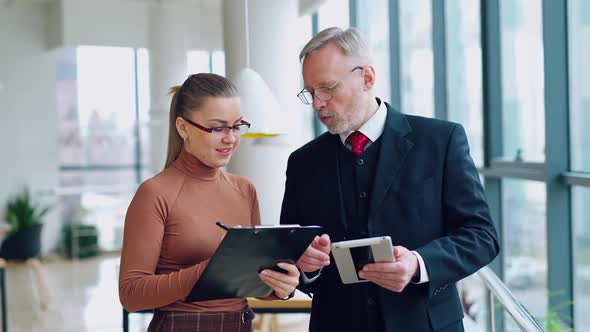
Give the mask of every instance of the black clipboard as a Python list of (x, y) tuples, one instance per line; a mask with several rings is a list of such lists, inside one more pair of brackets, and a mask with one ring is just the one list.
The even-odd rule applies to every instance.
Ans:
[(230, 298), (253, 297), (262, 297), (269, 296), (273, 290), (261, 281), (258, 275), (262, 269), (279, 269), (276, 262), (296, 262), (301, 256), (316, 236), (321, 234), (323, 228), (319, 226), (282, 226), (278, 225), (274, 227), (246, 228), (229, 228), (225, 236), (200, 277), (195, 284), (185, 301), (190, 302)]

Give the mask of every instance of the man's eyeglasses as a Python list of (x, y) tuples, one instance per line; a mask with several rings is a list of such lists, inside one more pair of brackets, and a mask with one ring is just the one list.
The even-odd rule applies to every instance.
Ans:
[[(323, 101), (327, 101), (333, 98), (333, 90), (340, 84), (342, 80), (335, 82), (332, 86), (328, 87), (323, 87), (317, 88), (312, 91), (309, 91), (305, 89), (301, 90), (297, 95), (302, 102), (307, 105), (312, 105), (314, 96)], [(358, 69), (363, 69), (363, 66), (358, 66), (351, 69), (350, 73)]]
[(236, 138), (248, 132), (251, 125), (248, 121), (242, 120), (237, 124), (233, 126), (227, 126), (205, 127), (200, 125), (190, 120), (185, 117), (180, 117), (185, 121), (195, 127), (201, 130), (211, 134), (218, 138), (222, 138), (227, 136), (231, 132)]

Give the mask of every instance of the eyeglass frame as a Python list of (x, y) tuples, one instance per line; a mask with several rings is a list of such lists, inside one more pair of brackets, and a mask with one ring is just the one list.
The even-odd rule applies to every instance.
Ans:
[[(250, 123), (242, 119), (239, 124), (237, 124), (233, 126), (223, 126), (207, 127), (200, 125), (197, 123), (191, 120), (184, 117), (185, 116), (180, 116), (181, 120), (182, 119), (191, 125), (201, 130), (210, 134), (212, 134), (215, 130), (219, 130), (223, 129), (228, 128), (232, 134), (232, 135), (236, 136), (233, 132), (233, 130), (238, 129), (239, 131), (239, 127), (245, 125), (248, 129), (252, 126), (251, 125)], [(224, 132), (224, 136), (228, 135)]]
[[(317, 88), (312, 91), (310, 91), (305, 88), (302, 89), (297, 95), (297, 97), (301, 100), (303, 104), (308, 105), (312, 105), (315, 97), (323, 101), (328, 101), (334, 98), (333, 92), (332, 91), (345, 79), (343, 78), (333, 84), (329, 87), (323, 87)], [(330, 96), (331, 97), (327, 99), (323, 99), (316, 95), (315, 91), (319, 89), (325, 89)], [(303, 100), (301, 96), (304, 92), (308, 92), (311, 94), (312, 98), (311, 102), (308, 103)], [(355, 66), (348, 74), (353, 72), (357, 70), (358, 69), (363, 69), (366, 67), (364, 66)]]

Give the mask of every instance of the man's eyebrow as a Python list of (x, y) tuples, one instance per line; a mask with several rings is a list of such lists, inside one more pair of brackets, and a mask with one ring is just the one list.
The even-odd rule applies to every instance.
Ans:
[[(324, 81), (319, 83), (316, 87), (316, 88), (320, 88), (329, 87), (335, 83), (337, 81), (333, 80), (327, 80), (329, 81)], [(311, 87), (305, 87), (304, 85), (305, 90), (311, 91), (314, 90), (309, 88)]]

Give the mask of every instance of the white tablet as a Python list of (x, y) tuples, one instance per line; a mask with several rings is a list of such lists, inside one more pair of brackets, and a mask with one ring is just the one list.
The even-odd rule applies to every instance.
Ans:
[(389, 236), (377, 237), (337, 242), (331, 243), (331, 251), (337, 266), (343, 284), (348, 284), (369, 281), (359, 277), (357, 272), (362, 269), (365, 264), (377, 262), (390, 262), (394, 261), (392, 242)]

